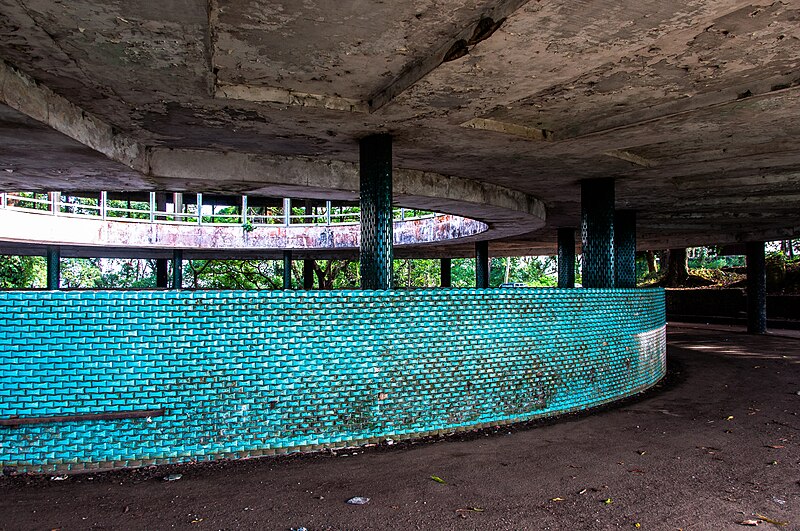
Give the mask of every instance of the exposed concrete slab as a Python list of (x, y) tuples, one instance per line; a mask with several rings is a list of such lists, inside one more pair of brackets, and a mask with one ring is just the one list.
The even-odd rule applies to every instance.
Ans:
[[(0, 55), (38, 84), (34, 85), (5, 68), (4, 99), (28, 115), (141, 172), (126, 182), (137, 189), (214, 186), (234, 193), (253, 185), (235, 176), (239, 157), (263, 161), (286, 157), (351, 164), (357, 161), (357, 138), (372, 132), (392, 132), (397, 167), (498, 186), (542, 200), (549, 213), (545, 226), (523, 230), (493, 245), (499, 250), (555, 250), (556, 227), (579, 224), (578, 183), (582, 178), (618, 177), (617, 206), (640, 211), (639, 241), (646, 246), (697, 243), (698, 234), (733, 242), (758, 234), (775, 239), (797, 230), (798, 197), (788, 196), (800, 167), (800, 151), (792, 144), (800, 134), (800, 29), (800, 8), (792, 2), (722, 0), (673, 3), (654, 0), (589, 2), (448, 0), (430, 7), (407, 0), (381, 5), (266, 2), (258, 0), (241, 5), (225, 0), (170, 0), (151, 2), (0, 0)], [(213, 153), (218, 176), (194, 180), (151, 171), (151, 153), (163, 168), (170, 150), (178, 151), (173, 166), (187, 153)], [(57, 182), (57, 169), (18, 148), (16, 159), (39, 169), (35, 177), (1, 175), (9, 185), (44, 184), (47, 173)], [(736, 197), (729, 210), (744, 213), (772, 212), (755, 227), (742, 226), (741, 220), (709, 217), (725, 206), (713, 203), (716, 195)], [(659, 222), (671, 215), (699, 215), (686, 227)], [(442, 210), (480, 219), (481, 206), (465, 201), (466, 211)], [(342, 194), (311, 182), (307, 195)], [(84, 178), (83, 190), (102, 180), (98, 171)], [(52, 95), (63, 97), (67, 104), (55, 104)], [(60, 166), (71, 165), (63, 153)]]

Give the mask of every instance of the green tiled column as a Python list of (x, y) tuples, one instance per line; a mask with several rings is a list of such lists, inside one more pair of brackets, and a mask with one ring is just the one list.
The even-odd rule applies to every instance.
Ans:
[(476, 288), (489, 288), (490, 266), (488, 247), (488, 241), (481, 241), (475, 243), (476, 251), (476, 264), (475, 268), (476, 272)]
[(56, 246), (47, 247), (47, 290), (56, 290), (60, 288), (60, 248)]
[(392, 182), (392, 145), (391, 136), (386, 133), (364, 137), (360, 142), (360, 200), (361, 222), (360, 260), (361, 282), (363, 289), (390, 289), (392, 284), (393, 255)]
[(635, 263), (636, 243), (636, 215), (635, 211), (629, 210), (621, 210), (615, 213), (614, 239), (615, 257), (615, 283), (617, 288), (632, 288), (636, 287), (636, 267)]
[(582, 241), (582, 255), (583, 259), (582, 276), (582, 286), (590, 288), (613, 288), (615, 283), (614, 252), (614, 205), (615, 201), (614, 180), (609, 178), (581, 181)]
[(575, 228), (559, 228), (557, 232), (558, 242), (558, 288), (573, 288), (575, 285)]

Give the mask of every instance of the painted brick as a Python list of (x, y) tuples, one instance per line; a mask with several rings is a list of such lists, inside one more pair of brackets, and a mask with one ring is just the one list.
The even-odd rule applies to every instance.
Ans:
[(150, 419), (76, 421), (0, 428), (0, 463), (23, 472), (73, 471), (261, 455), (348, 445), (514, 422), (587, 408), (639, 392), (655, 384), (665, 373), (664, 290), (503, 289), (483, 290), (438, 289), (413, 291), (360, 291), (0, 292), (0, 418), (86, 414), (164, 408), (167, 415)]

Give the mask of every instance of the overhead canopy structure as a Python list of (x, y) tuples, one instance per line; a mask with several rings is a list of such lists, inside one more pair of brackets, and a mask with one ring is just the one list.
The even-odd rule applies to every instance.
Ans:
[(162, 190), (355, 200), (359, 138), (383, 131), (393, 135), (396, 203), (466, 216), (497, 225), (514, 225), (516, 217), (503, 214), (510, 207), (540, 221), (491, 245), (493, 254), (554, 253), (558, 228), (579, 226), (581, 179), (615, 178), (617, 208), (636, 210), (640, 249), (783, 238), (800, 233), (800, 151), (795, 141), (800, 135), (800, 7), (793, 3), (733, 0), (666, 2), (660, 0), (538, 1), (519, 0), (414, 2), (299, 2), (203, 0), (41, 2), (0, 0), (0, 188), (18, 190)]

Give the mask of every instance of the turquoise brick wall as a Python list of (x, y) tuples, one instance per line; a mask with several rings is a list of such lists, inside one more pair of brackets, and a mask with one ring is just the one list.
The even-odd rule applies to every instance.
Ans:
[(40, 292), (0, 292), (0, 418), (86, 414), (164, 408), (166, 415), (147, 419), (74, 421), (0, 428), (0, 464), (31, 472), (69, 471), (252, 456), (415, 436), (524, 420), (586, 408), (641, 391), (656, 383), (665, 373), (664, 291), (658, 290), (509, 289), (477, 290), (440, 289), (419, 291), (246, 292), (242, 291)]

